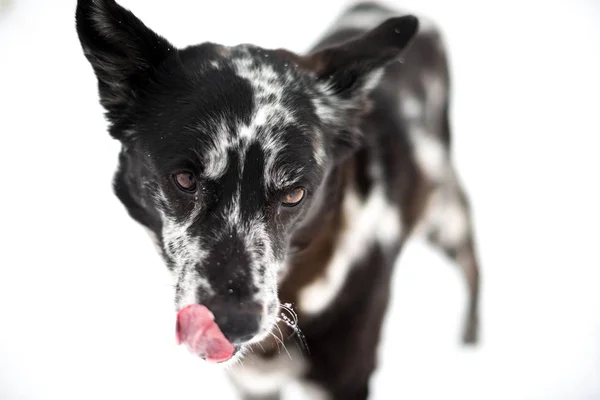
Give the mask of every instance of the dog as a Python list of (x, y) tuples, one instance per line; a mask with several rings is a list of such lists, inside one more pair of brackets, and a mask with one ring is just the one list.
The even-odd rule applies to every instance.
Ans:
[[(243, 399), (279, 399), (285, 382), (298, 381), (314, 392), (308, 397), (353, 400), (368, 398), (369, 380), (377, 364), (376, 352), (389, 299), (393, 267), (405, 242), (414, 235), (424, 235), (432, 245), (446, 253), (464, 272), (469, 294), (462, 342), (477, 342), (479, 271), (470, 205), (451, 160), (449, 65), (442, 36), (431, 21), (372, 2), (354, 3), (341, 13), (333, 26), (307, 54), (246, 44), (229, 46), (208, 42), (179, 49), (145, 25), (135, 15), (112, 0), (79, 0), (76, 9), (76, 30), (83, 51), (97, 78), (99, 100), (105, 111), (109, 134), (121, 144), (113, 191), (133, 219), (148, 230), (173, 277), (177, 340), (205, 361), (226, 365), (231, 380)], [(289, 357), (280, 351), (281, 345), (298, 354)]]

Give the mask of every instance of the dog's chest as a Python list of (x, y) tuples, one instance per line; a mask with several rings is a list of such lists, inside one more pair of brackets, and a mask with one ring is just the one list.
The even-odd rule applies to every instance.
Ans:
[(237, 389), (247, 395), (259, 397), (266, 397), (279, 393), (284, 387), (294, 399), (296, 394), (304, 398), (309, 398), (315, 400), (328, 400), (326, 393), (318, 386), (302, 379), (308, 368), (308, 363), (296, 348), (291, 346), (287, 349), (282, 349), (274, 355), (268, 358), (263, 357), (254, 353), (246, 355), (242, 366), (233, 367), (230, 372), (230, 377)]

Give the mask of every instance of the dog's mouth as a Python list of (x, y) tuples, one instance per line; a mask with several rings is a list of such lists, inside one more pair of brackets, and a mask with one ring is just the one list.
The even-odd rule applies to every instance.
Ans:
[(207, 307), (197, 304), (193, 304), (185, 307), (180, 310), (177, 315), (176, 333), (177, 343), (186, 345), (188, 351), (204, 359), (209, 362), (218, 363), (225, 362), (232, 358), (237, 351), (239, 351), (239, 346), (234, 346), (225, 336), (215, 321), (212, 313)]

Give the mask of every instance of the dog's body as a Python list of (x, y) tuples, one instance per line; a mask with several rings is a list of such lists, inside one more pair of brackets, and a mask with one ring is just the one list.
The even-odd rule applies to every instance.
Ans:
[[(299, 56), (284, 50), (269, 51), (250, 46), (227, 48), (212, 44), (177, 51), (110, 0), (98, 2), (80, 1), (78, 8), (78, 31), (85, 51), (98, 76), (101, 99), (108, 112), (112, 135), (124, 143), (114, 189), (133, 217), (149, 229), (176, 279), (176, 309), (192, 304), (208, 304), (228, 341), (246, 353), (244, 363), (230, 368), (232, 380), (246, 399), (277, 399), (282, 386), (291, 379), (300, 379), (328, 398), (348, 400), (367, 398), (369, 379), (375, 367), (380, 331), (388, 302), (393, 266), (403, 245), (410, 236), (420, 231), (462, 267), (466, 276), (470, 295), (463, 342), (476, 341), (479, 276), (468, 205), (450, 161), (449, 85), (448, 68), (441, 37), (431, 25), (421, 23), (417, 35), (415, 20), (373, 3), (356, 4), (346, 11), (309, 56)], [(292, 304), (299, 318), (291, 323), (280, 319), (279, 302)], [(270, 333), (275, 328), (290, 350), (303, 352), (289, 357)], [(286, 196), (282, 206), (269, 200), (280, 190)], [(177, 188), (193, 196), (183, 197), (164, 176), (175, 176)], [(396, 57), (411, 43), (402, 63)], [(184, 152), (186, 161), (175, 162)]]
[[(442, 39), (431, 24), (422, 24), (421, 29), (404, 60), (388, 66), (380, 82), (372, 92), (372, 108), (360, 121), (365, 140), (362, 147), (331, 173), (329, 187), (331, 201), (305, 230), (293, 237), (292, 243), (311, 243), (306, 249), (290, 259), (294, 267), (281, 285), (280, 300), (296, 305), (299, 316), (299, 324), (306, 338), (309, 356), (301, 362), (277, 348), (264, 357), (264, 345), (253, 348), (252, 360), (233, 370), (232, 377), (244, 391), (260, 398), (277, 398), (277, 386), (287, 379), (299, 379), (319, 396), (337, 399), (363, 399), (367, 397), (369, 378), (375, 367), (380, 330), (388, 302), (392, 271), (403, 244), (414, 234), (425, 234), (432, 244), (444, 251), (463, 268), (467, 278), (470, 300), (463, 341), (470, 344), (476, 340), (477, 320), (478, 268), (474, 248), (468, 204), (450, 162), (449, 99), (449, 77)], [(342, 14), (331, 30), (312, 51), (352, 39), (395, 15), (394, 11), (373, 3), (363, 3), (352, 7)], [(292, 342), (286, 346), (296, 352), (296, 344)]]

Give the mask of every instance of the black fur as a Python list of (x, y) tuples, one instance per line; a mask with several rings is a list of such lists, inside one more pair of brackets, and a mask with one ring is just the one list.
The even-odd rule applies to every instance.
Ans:
[[(380, 332), (388, 301), (392, 267), (402, 246), (418, 221), (424, 218), (426, 200), (450, 181), (437, 182), (422, 171), (411, 136), (412, 122), (400, 111), (403, 92), (410, 91), (426, 107), (429, 92), (423, 73), (435, 74), (445, 90), (440, 110), (428, 110), (427, 119), (417, 121), (449, 152), (448, 79), (445, 57), (436, 32), (417, 35), (419, 20), (413, 16), (400, 16), (376, 4), (359, 4), (345, 13), (374, 10), (388, 16), (372, 29), (347, 28), (335, 30), (303, 57), (282, 49), (270, 50), (251, 45), (228, 47), (209, 42), (178, 50), (112, 0), (79, 0), (76, 13), (77, 31), (83, 49), (97, 76), (100, 101), (106, 110), (111, 135), (123, 143), (113, 189), (133, 219), (153, 231), (166, 263), (176, 278), (176, 308), (185, 300), (205, 304), (212, 309), (223, 332), (234, 344), (251, 347), (268, 359), (267, 330), (272, 329), (281, 302), (297, 303), (299, 290), (320, 276), (330, 260), (346, 223), (341, 205), (354, 187), (362, 203), (381, 186), (386, 201), (398, 209), (402, 231), (396, 241), (388, 245), (368, 238), (362, 258), (354, 260), (341, 292), (318, 316), (298, 310), (300, 327), (307, 337), (309, 368), (301, 378), (320, 384), (335, 400), (366, 399), (368, 382), (375, 365)], [(469, 225), (469, 235), (453, 246), (441, 243), (438, 235), (431, 240), (453, 255), (472, 256), (473, 267), (463, 266), (468, 271), (471, 299), (466, 341), (475, 340), (478, 278)], [(194, 193), (183, 193), (173, 178), (183, 170), (198, 180)], [(301, 204), (291, 208), (281, 201), (297, 187), (306, 190)], [(194, 281), (196, 275), (208, 284)], [(452, 189), (461, 192), (453, 180)], [(404, 55), (405, 64), (396, 62)]]

